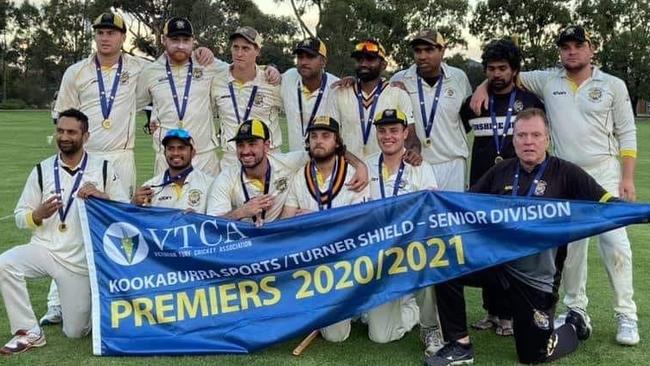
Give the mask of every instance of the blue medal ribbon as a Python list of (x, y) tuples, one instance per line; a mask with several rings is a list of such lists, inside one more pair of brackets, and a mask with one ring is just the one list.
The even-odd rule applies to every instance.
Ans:
[(384, 83), (381, 79), (379, 83), (374, 90), (372, 94), (373, 101), (372, 102), (367, 120), (365, 119), (364, 115), (363, 94), (361, 86), (361, 82), (358, 83), (357, 88), (358, 109), (359, 109), (361, 132), (362, 130), (363, 144), (365, 145), (367, 144), (370, 134), (374, 119), (374, 114), (378, 103), (379, 97), (383, 89)]
[(179, 173), (179, 174), (172, 177), (169, 172), (169, 169), (166, 170), (163, 177), (163, 181), (162, 184), (155, 185), (151, 186), (151, 188), (162, 187), (164, 187), (176, 181), (184, 179), (193, 171), (193, 166), (191, 166)]
[[(399, 188), (404, 170), (405, 168), (405, 164), (403, 160), (401, 160), (400, 164), (394, 184), (393, 189), (392, 197), (398, 197)], [(379, 157), (378, 167), (379, 173), (379, 178), (381, 197), (386, 199), (383, 177), (383, 152)]]
[(97, 80), (100, 96), (100, 104), (102, 113), (104, 120), (109, 118), (117, 91), (123, 67), (123, 61), (122, 56), (119, 57), (117, 70), (113, 82), (110, 94), (107, 98), (104, 82), (102, 74), (101, 66), (96, 55), (95, 57), (95, 61)]
[(493, 135), (497, 156), (501, 156), (501, 152), (504, 148), (507, 135), (509, 129), (511, 124), (511, 120), (513, 112), (516, 94), (516, 89), (513, 88), (510, 94), (509, 99), (507, 111), (503, 129), (502, 138), (499, 137), (498, 126), (496, 115), (496, 113), (494, 110), (494, 97), (495, 96), (491, 95), (489, 101), (489, 111), (492, 125)]
[[(532, 196), (539, 182), (542, 177), (547, 166), (548, 165), (549, 157), (547, 156), (544, 161), (539, 167), (537, 172), (534, 178), (526, 195), (526, 197)], [(519, 159), (516, 164), (516, 168), (515, 172), (514, 181), (512, 187), (512, 196), (518, 196), (519, 186), (519, 178), (521, 170)]]
[[(62, 206), (58, 210), (59, 219), (63, 225), (71, 207), (71, 205), (74, 199), (74, 196), (80, 185), (86, 167), (89, 154), (85, 153), (79, 169), (76, 174), (75, 180), (74, 182), (67, 201), (65, 205), (65, 210)], [(54, 162), (54, 173), (55, 193), (61, 197), (62, 195), (59, 171), (60, 171), (59, 163), (59, 159), (58, 155)]]
[(228, 83), (229, 91), (232, 103), (234, 109), (238, 124), (240, 124), (248, 120), (255, 98), (257, 93), (258, 87), (257, 85), (253, 86), (248, 102), (245, 112), (243, 120), (240, 117), (236, 98), (232, 81)]
[(179, 123), (183, 121), (187, 106), (192, 79), (193, 69), (193, 62), (191, 58), (189, 60), (188, 70), (186, 78), (185, 87), (183, 97), (182, 106), (179, 105), (178, 94), (175, 85), (174, 79), (170, 65), (168, 57), (166, 60), (166, 69), (167, 79), (169, 83), (171, 90), (173, 99), (179, 120)]
[[(267, 159), (267, 170), (265, 175), (263, 196), (269, 193), (270, 188), (271, 172), (271, 168), (270, 163)], [(242, 165), (240, 175), (240, 180), (245, 199), (245, 203), (251, 200), (245, 184), (244, 179), (245, 169)], [(262, 221), (264, 220), (266, 211), (264, 209), (261, 214)], [(253, 222), (255, 222), (257, 218), (253, 217)]]
[(436, 88), (433, 102), (431, 107), (431, 111), (429, 117), (427, 118), (424, 95), (422, 79), (418, 74), (417, 81), (418, 95), (420, 108), (425, 135), (427, 138), (429, 137), (434, 124), (435, 117), (442, 88), (444, 74), (441, 69), (441, 72)]
[[(312, 122), (318, 110), (320, 104), (322, 100), (327, 83), (327, 75), (328, 74), (324, 73), (322, 78), (317, 97), (307, 124), (309, 126)], [(302, 94), (302, 90), (301, 83), (299, 83), (297, 89), (297, 96), (298, 100), (299, 112), (300, 119), (302, 132), (303, 137), (305, 137), (305, 131), (303, 111)]]
[(325, 208), (321, 201), (321, 197), (323, 193), (321, 192), (317, 177), (316, 163), (312, 161), (311, 168), (311, 179), (314, 184), (315, 188), (315, 197), (320, 211), (327, 209), (331, 209), (332, 205), (333, 198), (333, 189), (339, 167), (338, 163), (339, 159), (335, 159), (335, 164), (330, 177), (330, 181), (328, 189), (325, 193), (328, 198), (327, 207)]

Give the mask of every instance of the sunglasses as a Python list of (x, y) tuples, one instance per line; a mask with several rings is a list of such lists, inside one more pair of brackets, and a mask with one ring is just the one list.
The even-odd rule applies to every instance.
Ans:
[(363, 52), (363, 51), (375, 53), (379, 53), (381, 55), (385, 54), (383, 47), (375, 43), (366, 41), (367, 42), (363, 42), (356, 44), (355, 49), (355, 51), (359, 51)]
[(174, 138), (187, 139), (192, 138), (187, 130), (178, 128), (179, 129), (172, 129), (167, 132), (165, 136), (165, 138)]

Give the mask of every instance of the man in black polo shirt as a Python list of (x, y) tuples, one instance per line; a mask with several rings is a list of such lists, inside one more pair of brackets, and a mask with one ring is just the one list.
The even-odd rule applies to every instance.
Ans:
[[(491, 42), (485, 46), (482, 56), (482, 62), (488, 81), (489, 107), (481, 109), (481, 115), (476, 115), (469, 106), (471, 97), (467, 98), (461, 109), (460, 113), (466, 132), (473, 130), (474, 138), (472, 149), (469, 186), (473, 186), (488, 170), (498, 162), (516, 156), (512, 142), (512, 126), (518, 112), (528, 108), (537, 108), (544, 109), (543, 104), (535, 95), (517, 87), (515, 81), (521, 67), (521, 51), (510, 39), (499, 39)], [(486, 317), (473, 324), (473, 328), (481, 330), (495, 328), (497, 335), (508, 336), (512, 335), (512, 320), (508, 304), (503, 302), (501, 297), (493, 295), (487, 288), (482, 291), (483, 306), (487, 312)]]
[[(578, 340), (585, 340), (590, 336), (591, 330), (585, 321), (583, 314), (571, 310), (567, 316), (565, 324), (554, 330), (554, 309), (558, 298), (554, 278), (556, 271), (556, 255), (558, 250), (554, 248), (495, 267), (468, 275), (436, 286), (438, 308), (443, 334), (449, 343), (434, 355), (426, 359), (425, 365), (449, 365), (468, 364), (473, 362), (473, 349), (467, 330), (463, 286), (468, 285), (488, 288), (504, 298), (511, 304), (516, 348), (521, 363), (540, 363), (556, 359), (574, 351), (579, 344)], [(608, 201), (615, 198), (607, 192), (590, 176), (576, 165), (547, 154), (549, 143), (548, 121), (543, 111), (532, 108), (519, 113), (515, 124), (513, 142), (516, 158), (503, 161), (492, 168), (471, 188), (471, 192), (507, 195), (583, 200)], [(563, 258), (558, 258), (558, 263), (563, 262)]]

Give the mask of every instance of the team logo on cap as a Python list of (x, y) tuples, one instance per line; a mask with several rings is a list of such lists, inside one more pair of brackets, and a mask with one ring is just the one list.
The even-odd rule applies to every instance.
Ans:
[(201, 68), (196, 68), (198, 69), (193, 69), (192, 75), (194, 79), (199, 79), (203, 77), (203, 69)]
[(110, 225), (104, 234), (103, 241), (103, 249), (107, 256), (115, 263), (125, 266), (135, 265), (141, 262), (146, 258), (149, 251), (149, 247), (141, 233), (136, 227), (128, 223), (122, 222), (118, 222)]
[(546, 330), (550, 329), (550, 322), (549, 315), (546, 313), (542, 311), (535, 309), (533, 315), (533, 320), (535, 325), (540, 329)]
[(280, 192), (284, 192), (287, 188), (288, 184), (288, 178), (286, 177), (281, 177), (274, 182), (274, 186), (276, 190)]
[(395, 115), (395, 110), (388, 109), (390, 110), (384, 110), (386, 111), (384, 113), (385, 117), (394, 117)]
[(573, 35), (575, 33), (575, 29), (574, 27), (570, 27), (566, 29), (565, 32), (566, 35)]
[(602, 98), (603, 94), (603, 89), (596, 87), (589, 89), (588, 95), (589, 99), (593, 102), (600, 102)]
[(515, 112), (517, 113), (523, 110), (524, 108), (523, 102), (520, 100), (516, 100), (513, 106)]
[(239, 131), (242, 133), (249, 133), (251, 125), (249, 124), (242, 124)]
[(179, 29), (184, 29), (185, 27), (185, 22), (183, 20), (180, 20), (176, 21), (176, 27)]
[(315, 118), (313, 122), (314, 125), (329, 125), (329, 117), (325, 116), (319, 116)]
[(539, 180), (535, 188), (534, 195), (539, 196), (543, 196), (547, 187), (547, 183), (543, 180)]
[(194, 207), (200, 204), (202, 193), (199, 189), (193, 189), (189, 191), (188, 196), (188, 202), (190, 206)]

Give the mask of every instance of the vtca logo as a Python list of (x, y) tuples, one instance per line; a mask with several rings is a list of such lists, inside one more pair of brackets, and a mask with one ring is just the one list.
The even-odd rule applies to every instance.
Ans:
[(122, 222), (118, 222), (110, 225), (106, 231), (103, 238), (103, 247), (104, 251), (109, 258), (116, 263), (125, 266), (129, 266), (137, 264), (143, 261), (148, 256), (149, 248), (144, 238), (139, 230), (134, 226), (130, 224)]

